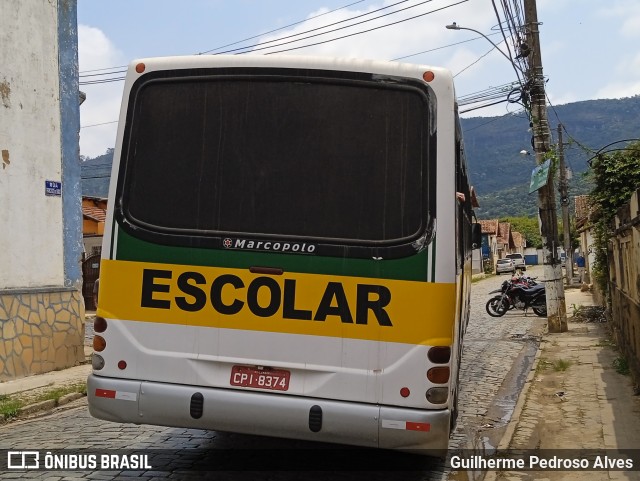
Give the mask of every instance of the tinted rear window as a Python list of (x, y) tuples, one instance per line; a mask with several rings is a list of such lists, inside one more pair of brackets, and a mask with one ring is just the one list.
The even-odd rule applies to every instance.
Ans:
[(370, 85), (362, 82), (290, 81), (217, 77), (205, 79), (177, 79), (147, 82), (132, 94), (131, 130), (123, 150), (126, 156), (126, 181), (123, 193), (125, 215), (134, 223), (172, 232), (231, 233), (304, 237), (345, 241), (393, 241), (415, 237), (425, 229), (428, 217), (427, 204), (428, 98), (424, 91), (411, 87)]

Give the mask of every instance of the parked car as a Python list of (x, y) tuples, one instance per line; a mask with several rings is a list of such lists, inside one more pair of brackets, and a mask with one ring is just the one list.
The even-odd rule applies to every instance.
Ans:
[(497, 260), (496, 269), (496, 274), (507, 273), (515, 274), (516, 269), (515, 265), (513, 261), (514, 260), (507, 258)]
[(519, 253), (515, 253), (513, 254), (508, 254), (507, 253), (506, 258), (513, 260), (516, 269), (519, 269), (523, 271), (526, 271), (526, 265), (525, 260), (523, 254)]

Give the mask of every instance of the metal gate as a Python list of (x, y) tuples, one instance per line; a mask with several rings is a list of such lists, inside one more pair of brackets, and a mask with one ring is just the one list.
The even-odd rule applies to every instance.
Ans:
[(83, 283), (82, 293), (85, 301), (85, 309), (88, 311), (96, 310), (96, 306), (94, 300), (93, 291), (95, 283), (99, 276), (101, 255), (99, 254), (95, 254), (90, 256), (82, 263)]

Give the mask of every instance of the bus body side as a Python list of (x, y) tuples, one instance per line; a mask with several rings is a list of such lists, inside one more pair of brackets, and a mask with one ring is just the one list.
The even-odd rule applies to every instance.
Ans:
[[(222, 56), (147, 59), (132, 63), (127, 75), (115, 152), (104, 241), (96, 335), (100, 338), (87, 388), (91, 415), (109, 421), (207, 429), (403, 450), (446, 449), (457, 401), (457, 379), (462, 339), (468, 316), (470, 260), (464, 239), (469, 237), (456, 197), (463, 164), (451, 76), (446, 70), (403, 64), (335, 59)], [(427, 83), (422, 74), (428, 70), (436, 75)]]

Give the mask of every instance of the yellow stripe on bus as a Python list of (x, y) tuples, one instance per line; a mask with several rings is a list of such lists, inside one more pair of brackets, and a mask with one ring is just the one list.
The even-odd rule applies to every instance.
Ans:
[(254, 274), (247, 270), (110, 260), (103, 260), (101, 266), (100, 293), (98, 315), (106, 318), (159, 323), (347, 338), (429, 345), (451, 345), (455, 318), (455, 284), (321, 275), (286, 272), (281, 275)]

